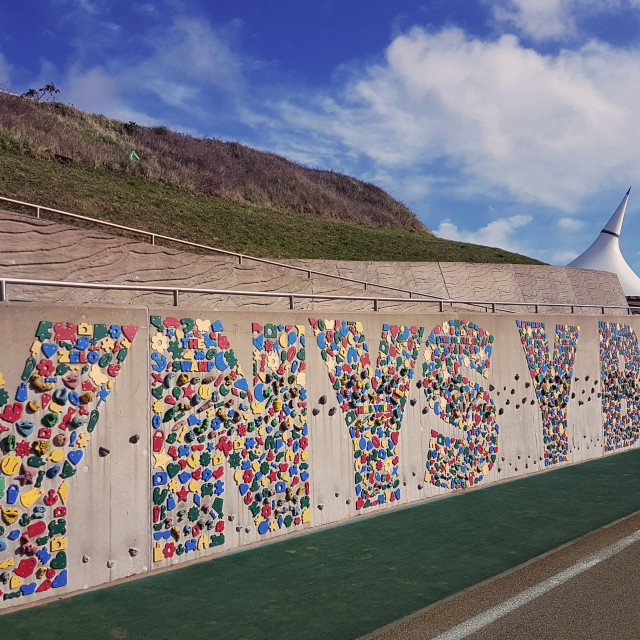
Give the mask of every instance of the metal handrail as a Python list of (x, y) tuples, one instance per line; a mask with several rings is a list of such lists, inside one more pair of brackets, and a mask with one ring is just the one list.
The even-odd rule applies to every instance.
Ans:
[(151, 239), (151, 244), (155, 245), (157, 239), (182, 245), (214, 252), (238, 258), (239, 264), (243, 264), (243, 260), (250, 260), (261, 263), (306, 273), (309, 279), (314, 275), (336, 279), (361, 285), (367, 290), (372, 287), (409, 294), (410, 299), (415, 294), (428, 298), (439, 300), (437, 296), (407, 289), (385, 285), (301, 267), (268, 259), (252, 256), (180, 239), (98, 219), (21, 201), (0, 196), (0, 201), (6, 202), (36, 209), (36, 218), (40, 219), (40, 212), (44, 211), (102, 226), (138, 234)]
[[(179, 306), (180, 294), (185, 293), (238, 296), (246, 296), (280, 298), (289, 298), (290, 309), (295, 309), (295, 299), (326, 300), (356, 300), (373, 302), (373, 311), (379, 311), (380, 302), (407, 302), (407, 298), (401, 297), (379, 297), (326, 294), (314, 294), (306, 293), (253, 291), (184, 287), (173, 287), (154, 285), (130, 285), (120, 284), (46, 280), (8, 277), (10, 278), (0, 278), (0, 302), (9, 302), (7, 285), (46, 286), (69, 288), (75, 288), (109, 290), (141, 291), (165, 293), (173, 295), (173, 306)], [(570, 307), (572, 313), (578, 308), (600, 309), (604, 315), (606, 309), (624, 309), (628, 316), (632, 313), (631, 308), (627, 306), (609, 305), (592, 305), (565, 303), (540, 303), (479, 301), (448, 299), (412, 298), (411, 302), (439, 303), (439, 311), (443, 313), (445, 304), (472, 305), (481, 305), (488, 312), (496, 313), (496, 304), (507, 306), (533, 306), (536, 314), (540, 313), (540, 307)]]

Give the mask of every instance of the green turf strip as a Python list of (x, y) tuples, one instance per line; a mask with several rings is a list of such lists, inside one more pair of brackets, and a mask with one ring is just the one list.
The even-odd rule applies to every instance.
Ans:
[(640, 450), (635, 450), (572, 466), (401, 509), (267, 545), (36, 607), (0, 616), (2, 637), (24, 640), (107, 638), (148, 639), (270, 639), (327, 638), (337, 640), (357, 637), (640, 509)]

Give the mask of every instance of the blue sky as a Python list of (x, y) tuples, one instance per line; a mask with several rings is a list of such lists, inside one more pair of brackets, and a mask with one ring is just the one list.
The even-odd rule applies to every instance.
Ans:
[(153, 2), (110, 0), (4, 0), (0, 5), (0, 87), (19, 93), (52, 81), (61, 89), (58, 99), (83, 109), (146, 125), (162, 124), (195, 135), (239, 141), (315, 167), (335, 169), (377, 184), (408, 205), (431, 230), (444, 237), (503, 247), (555, 264), (565, 264), (590, 244), (617, 206), (629, 186), (633, 186), (621, 242), (622, 253), (640, 274), (640, 149), (640, 0), (259, 0), (168, 0)]

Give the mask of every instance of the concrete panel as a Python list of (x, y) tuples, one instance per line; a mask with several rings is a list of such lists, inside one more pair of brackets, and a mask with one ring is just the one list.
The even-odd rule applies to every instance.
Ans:
[[(21, 473), (32, 471), (32, 480), (2, 471), (2, 509), (16, 508), (27, 521), (8, 522), (3, 515), (4, 541), (10, 544), (0, 555), (0, 562), (13, 561), (7, 568), (10, 573), (23, 562), (35, 557), (39, 568), (11, 584), (14, 574), (0, 588), (5, 598), (0, 606), (11, 606), (93, 586), (145, 570), (149, 563), (149, 538), (145, 525), (148, 519), (146, 495), (149, 478), (141, 449), (132, 452), (128, 437), (147, 422), (147, 390), (144, 376), (139, 375), (147, 368), (147, 348), (145, 342), (147, 313), (136, 309), (76, 308), (60, 306), (44, 306), (37, 309), (29, 305), (7, 304), (0, 307), (2, 345), (0, 365), (4, 382), (0, 389), (7, 392), (2, 401), (5, 410), (0, 415), (2, 446), (1, 457), (4, 462), (14, 455), (5, 438), (12, 435), (29, 450), (21, 452)], [(135, 334), (126, 357), (112, 377), (103, 370), (82, 372), (83, 365), (68, 364), (71, 372), (77, 365), (81, 381), (109, 390), (107, 400), (97, 399), (85, 405), (67, 400), (56, 402), (56, 389), (70, 391), (72, 387), (61, 384), (62, 375), (49, 375), (51, 390), (39, 393), (31, 383), (20, 386), (31, 349), (33, 365), (64, 361), (61, 340), (70, 340), (69, 335), (56, 340), (56, 322), (67, 330), (71, 325), (74, 341), (80, 338), (81, 325), (92, 328), (96, 325), (138, 327), (142, 338)], [(10, 531), (27, 532), (30, 526), (57, 525), (65, 525), (38, 546), (54, 556), (50, 561), (15, 550), (24, 539), (11, 540)], [(43, 420), (53, 412), (54, 403), (61, 407), (60, 416), (71, 411), (76, 418), (82, 406), (87, 412), (84, 423), (77, 426), (58, 420), (47, 435)], [(35, 579), (37, 570), (48, 567), (52, 574), (49, 580), (53, 588), (27, 596), (30, 584), (44, 585), (46, 577)], [(97, 354), (116, 353), (104, 340), (116, 342), (126, 351), (123, 341), (108, 338), (96, 342)], [(66, 563), (50, 548), (53, 540), (62, 537), (67, 541), (59, 548), (66, 553)], [(54, 396), (46, 410), (30, 410), (27, 402), (37, 402), (44, 406), (44, 393)], [(7, 407), (23, 406), (19, 420), (12, 422), (6, 411)], [(43, 492), (32, 502), (24, 498), (39, 482)], [(86, 421), (99, 402), (99, 418), (93, 429)], [(56, 443), (56, 436), (76, 437), (76, 445)], [(36, 425), (30, 433), (17, 430), (27, 419)], [(35, 455), (38, 442), (47, 443), (48, 451), (42, 456)], [(14, 485), (20, 494), (12, 503), (7, 490)], [(52, 469), (57, 462), (61, 470), (51, 478), (43, 473)], [(64, 475), (68, 490), (65, 503), (60, 488)], [(35, 529), (32, 542), (48, 533)], [(140, 552), (134, 557), (127, 552), (129, 547), (136, 547)], [(43, 321), (49, 321), (49, 329), (39, 333)], [(42, 519), (35, 517), (37, 507), (43, 510)], [(21, 597), (6, 599), (10, 593), (21, 593)], [(45, 380), (44, 371), (35, 366), (34, 373), (42, 371), (41, 382)], [(145, 431), (141, 435), (141, 448), (145, 447)], [(73, 363), (73, 349), (68, 352)], [(109, 389), (110, 379), (116, 383)], [(66, 512), (56, 512), (62, 506)]]
[[(121, 578), (181, 564), (429, 498), (604, 455), (603, 400), (608, 408), (610, 448), (636, 446), (640, 428), (638, 318), (607, 316), (492, 314), (452, 311), (445, 313), (373, 313), (356, 309), (291, 311), (287, 310), (228, 311), (164, 307), (150, 309), (27, 305), (11, 303), (0, 306), (0, 390), (8, 391), (0, 407), (0, 478), (4, 483), (0, 503), (9, 520), (16, 503), (21, 515), (43, 505), (46, 524), (66, 519), (66, 567), (54, 569), (59, 586), (33, 595), (21, 586), (45, 584), (51, 560), (44, 554), (30, 574), (20, 562), (30, 557), (20, 538), (36, 518), (21, 523), (2, 521), (0, 563), (14, 561), (2, 568), (3, 609), (73, 592)], [(10, 465), (15, 456), (5, 437), (12, 434), (29, 443), (34, 453), (45, 411), (24, 412), (36, 422), (33, 433), (21, 436), (11, 415), (16, 405), (44, 397), (32, 381), (20, 392), (19, 384), (30, 349), (43, 370), (63, 352), (83, 351), (78, 340), (89, 330), (114, 332), (83, 350), (117, 358), (115, 343), (128, 348), (115, 325), (139, 327), (120, 369), (108, 375), (109, 363), (80, 375), (100, 388), (115, 379), (112, 391), (101, 403), (99, 421), (83, 445), (60, 445), (60, 462), (71, 459), (67, 516), (53, 515), (61, 500), (59, 474), (42, 480), (42, 488), (51, 489), (57, 505), (47, 505), (45, 492), (26, 508), (20, 501), (32, 489)], [(74, 324), (75, 348), (65, 326), (39, 332), (41, 320)], [(75, 433), (77, 439), (87, 430), (81, 425), (74, 429), (54, 427), (51, 435)], [(601, 357), (601, 334), (609, 347), (604, 361)], [(61, 386), (63, 372), (54, 377), (52, 393)], [(36, 545), (50, 550), (50, 538)], [(15, 569), (27, 574), (20, 585)], [(66, 569), (66, 586), (57, 576)], [(43, 343), (31, 345), (37, 332)], [(42, 468), (52, 468), (56, 456)]]

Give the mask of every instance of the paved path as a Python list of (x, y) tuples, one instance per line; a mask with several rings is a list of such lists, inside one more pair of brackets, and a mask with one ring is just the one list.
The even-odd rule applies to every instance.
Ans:
[(505, 640), (514, 639), (557, 640), (616, 638), (635, 640), (640, 636), (640, 513), (636, 513), (612, 525), (602, 528), (525, 565), (428, 608), (373, 634), (367, 635), (366, 639), (385, 640)]

